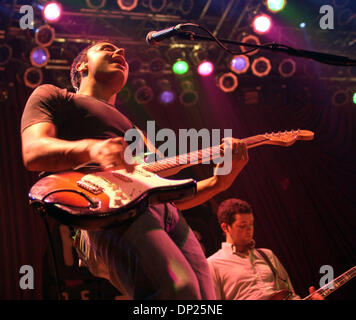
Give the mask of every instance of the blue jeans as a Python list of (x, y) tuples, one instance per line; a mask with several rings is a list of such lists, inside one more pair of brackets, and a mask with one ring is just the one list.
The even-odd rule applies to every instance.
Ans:
[(211, 300), (215, 299), (215, 293), (206, 258), (197, 239), (179, 210), (173, 204), (163, 204), (150, 207), (146, 212), (140, 215), (131, 223), (127, 226), (123, 226), (103, 231), (86, 231), (91, 250), (96, 252), (90, 255), (96, 257), (89, 259), (89, 270), (96, 270), (91, 264), (97, 264), (99, 259), (106, 268), (109, 281), (120, 291), (125, 293), (133, 299), (198, 299)]

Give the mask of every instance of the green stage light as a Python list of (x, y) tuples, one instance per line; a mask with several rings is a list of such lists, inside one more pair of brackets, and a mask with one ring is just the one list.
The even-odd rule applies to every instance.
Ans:
[(189, 66), (187, 62), (183, 60), (178, 60), (173, 64), (172, 69), (175, 74), (179, 74), (180, 75), (184, 74), (189, 70)]
[(275, 12), (281, 11), (285, 6), (286, 4), (286, 0), (267, 0), (267, 6), (270, 11)]
[(353, 103), (356, 104), (356, 91), (353, 95)]

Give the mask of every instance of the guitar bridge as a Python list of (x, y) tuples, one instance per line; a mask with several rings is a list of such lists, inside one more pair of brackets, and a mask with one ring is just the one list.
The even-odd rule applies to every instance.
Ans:
[(89, 181), (85, 180), (79, 180), (78, 182), (77, 180), (77, 185), (83, 189), (93, 194), (97, 195), (103, 192), (103, 188)]

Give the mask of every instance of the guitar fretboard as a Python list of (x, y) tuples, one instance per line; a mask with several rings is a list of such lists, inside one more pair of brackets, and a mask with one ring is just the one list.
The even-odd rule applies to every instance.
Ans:
[[(167, 158), (150, 163), (143, 166), (143, 170), (144, 169), (153, 173), (159, 173), (165, 170), (180, 167), (184, 167), (188, 164), (192, 165), (193, 164), (205, 163), (205, 162), (222, 156), (223, 149), (218, 145), (211, 147), (202, 149), (185, 154)], [(262, 135), (258, 135), (256, 136), (250, 137), (242, 139), (246, 144), (248, 149), (265, 143), (268, 139)]]

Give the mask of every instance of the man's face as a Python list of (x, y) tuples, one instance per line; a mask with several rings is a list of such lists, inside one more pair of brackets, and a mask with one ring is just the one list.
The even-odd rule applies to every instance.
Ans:
[(250, 244), (253, 238), (254, 230), (254, 217), (252, 213), (246, 213), (242, 214), (235, 214), (235, 218), (234, 222), (230, 225), (226, 225), (226, 230), (227, 238), (234, 244), (240, 246), (245, 246)]
[(102, 42), (90, 48), (87, 53), (88, 62), (87, 63), (88, 72), (88, 76), (93, 78), (96, 81), (100, 83), (104, 83), (113, 87), (118, 91), (122, 89), (126, 82), (128, 77), (128, 71), (129, 67), (125, 59), (124, 49), (118, 47), (110, 43), (106, 42)]

